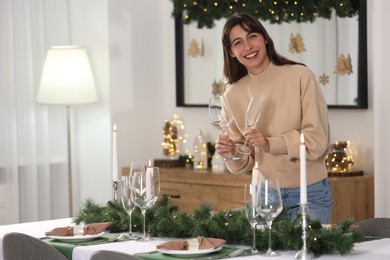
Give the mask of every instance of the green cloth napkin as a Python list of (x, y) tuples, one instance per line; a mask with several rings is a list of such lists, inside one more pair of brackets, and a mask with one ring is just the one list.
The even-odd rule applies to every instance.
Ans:
[(106, 242), (111, 238), (115, 237), (118, 234), (112, 233), (107, 233), (102, 236), (98, 238), (88, 241), (72, 242), (68, 242), (58, 241), (58, 240), (46, 237), (41, 239), (43, 241), (52, 246), (58, 250), (66, 257), (70, 260), (72, 259), (72, 257), (73, 249), (78, 246), (82, 246), (93, 245), (108, 243)]
[[(190, 257), (191, 259), (195, 259), (199, 258), (202, 259), (206, 258), (212, 260), (210, 259), (214, 259), (229, 258), (229, 254), (233, 252), (239, 248), (229, 247), (223, 247), (222, 249), (218, 251), (213, 253)], [(147, 260), (173, 260), (173, 255), (163, 254), (157, 251), (155, 252), (151, 252), (139, 253), (133, 254), (136, 256), (142, 259)], [(241, 254), (237, 256), (244, 256), (251, 255), (249, 250), (244, 250)], [(187, 256), (179, 257), (181, 256), (174, 256), (175, 259), (189, 259), (189, 257)]]

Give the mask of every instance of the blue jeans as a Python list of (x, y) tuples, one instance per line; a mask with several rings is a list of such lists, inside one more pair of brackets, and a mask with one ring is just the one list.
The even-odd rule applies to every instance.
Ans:
[[(330, 186), (328, 178), (324, 179), (311, 185), (307, 186), (308, 210), (308, 216), (310, 220), (319, 220), (323, 224), (329, 224), (331, 211), (333, 204), (333, 199), (332, 201)], [(300, 188), (281, 188), (281, 194), (284, 206), (284, 207), (288, 209), (288, 217), (293, 220), (296, 216), (299, 210), (300, 196)]]

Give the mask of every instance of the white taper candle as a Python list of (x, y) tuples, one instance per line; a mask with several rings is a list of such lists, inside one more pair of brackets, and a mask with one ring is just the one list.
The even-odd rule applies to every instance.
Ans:
[(301, 133), (300, 138), (300, 203), (303, 204), (307, 204), (307, 185), (306, 166), (306, 148), (305, 144), (304, 137), (303, 133)]
[(113, 182), (118, 181), (118, 166), (117, 149), (117, 140), (116, 131), (116, 127), (115, 123), (113, 128), (112, 145), (112, 180), (115, 181)]

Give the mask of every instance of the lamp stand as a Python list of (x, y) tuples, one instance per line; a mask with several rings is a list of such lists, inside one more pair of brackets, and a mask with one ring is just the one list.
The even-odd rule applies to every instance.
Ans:
[(70, 113), (70, 106), (68, 105), (66, 106), (67, 126), (67, 137), (68, 157), (68, 192), (69, 210), (69, 214), (71, 218), (73, 215), (73, 202), (72, 173), (72, 161), (71, 144), (71, 140)]

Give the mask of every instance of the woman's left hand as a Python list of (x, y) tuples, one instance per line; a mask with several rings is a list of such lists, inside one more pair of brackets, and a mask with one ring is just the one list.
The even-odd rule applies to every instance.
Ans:
[(263, 135), (263, 133), (256, 129), (249, 129), (245, 131), (244, 135), (247, 139), (248, 137), (248, 143), (253, 146), (256, 147), (260, 147), (263, 151), (268, 152), (270, 148), (268, 139)]

